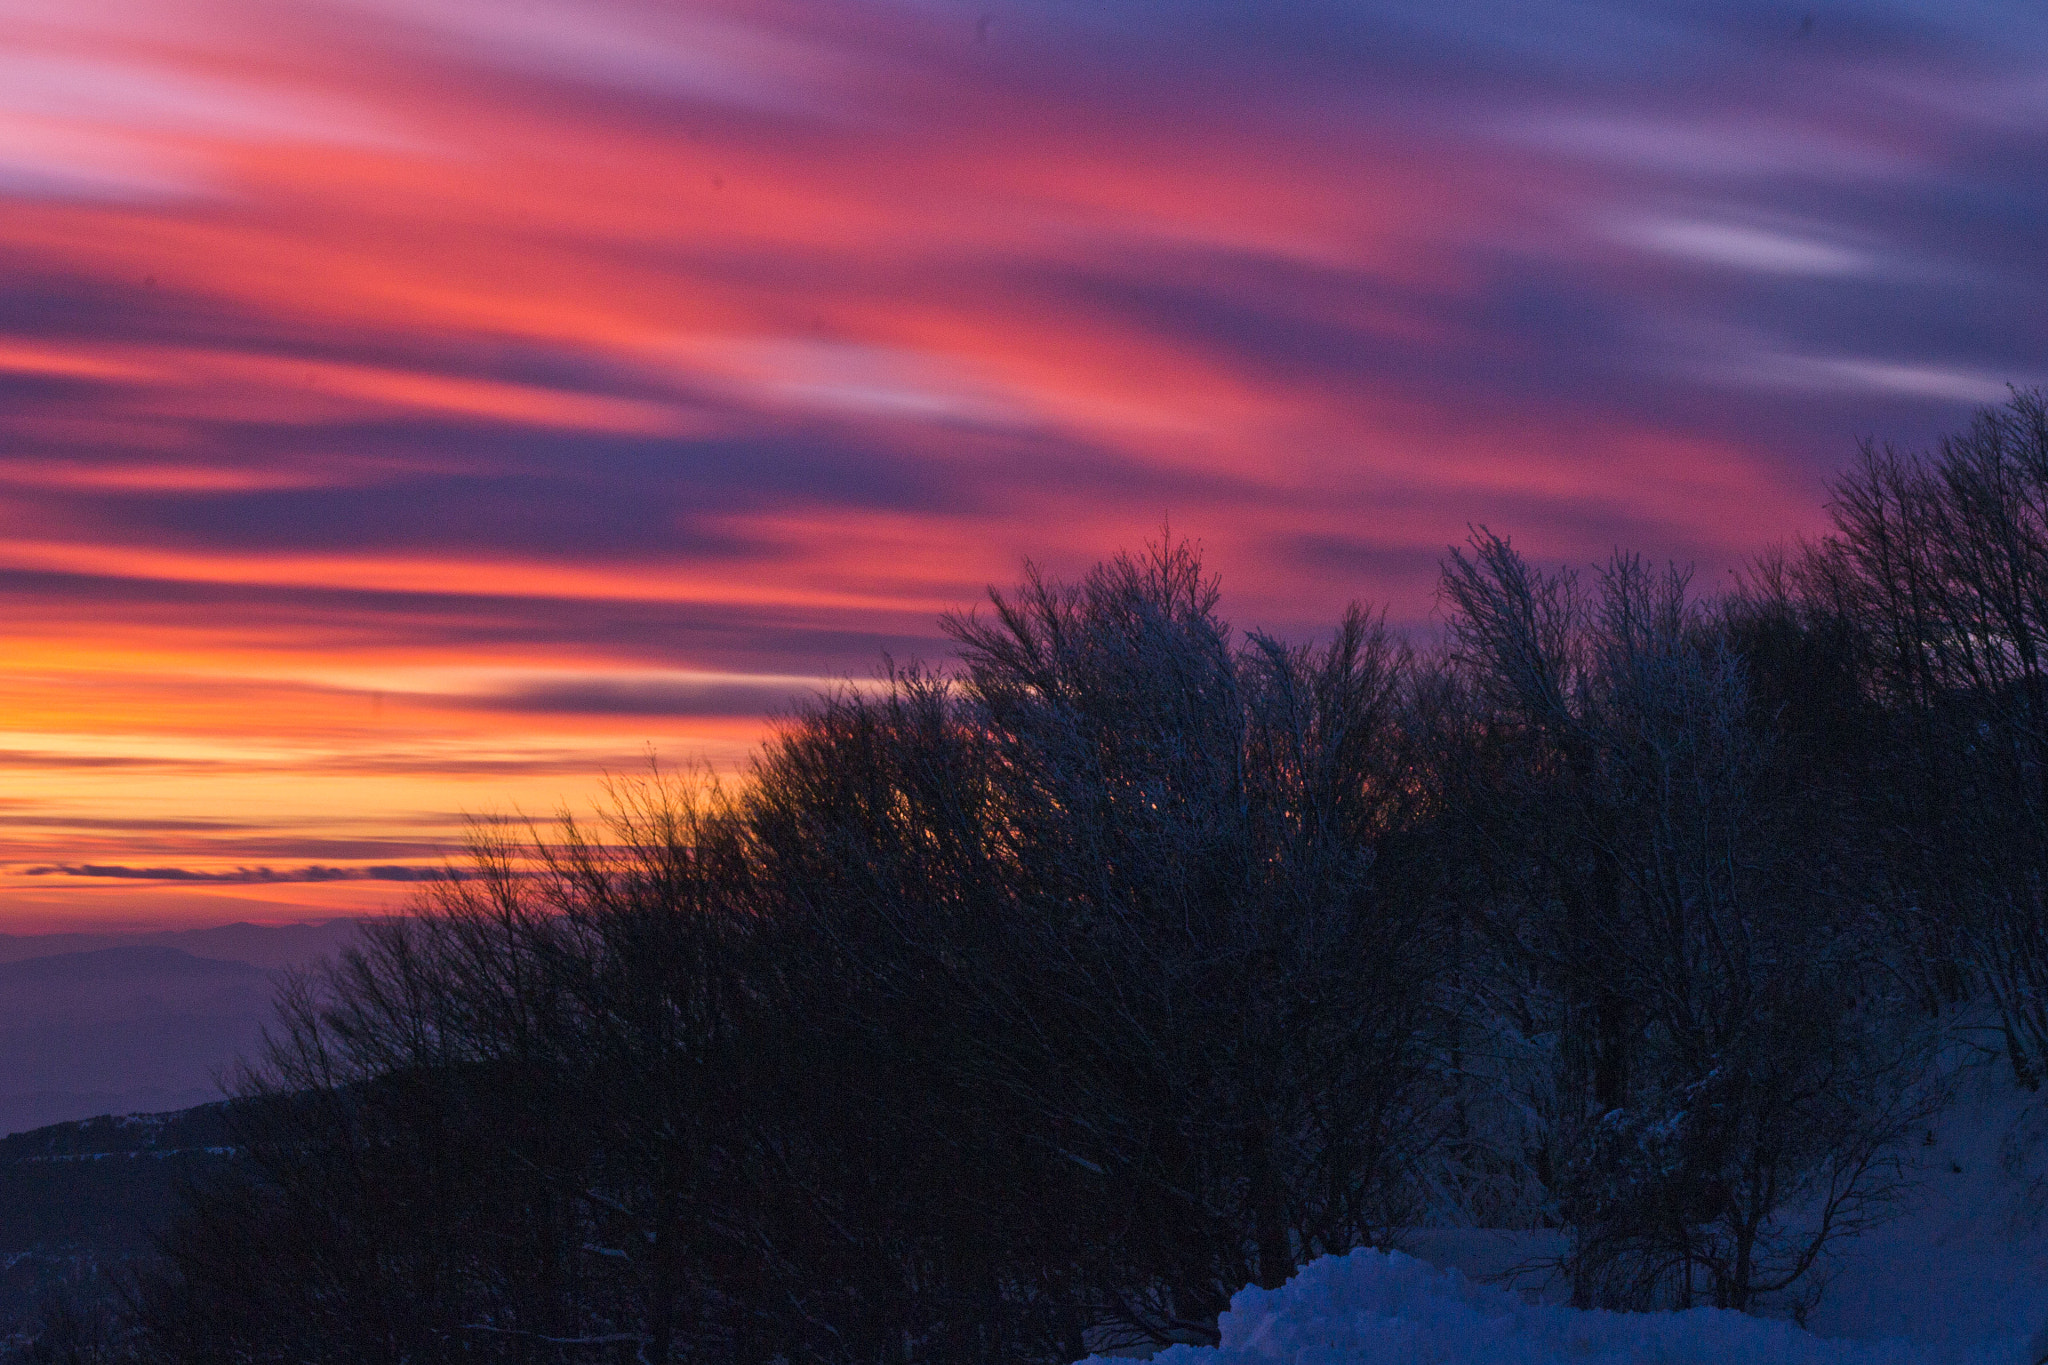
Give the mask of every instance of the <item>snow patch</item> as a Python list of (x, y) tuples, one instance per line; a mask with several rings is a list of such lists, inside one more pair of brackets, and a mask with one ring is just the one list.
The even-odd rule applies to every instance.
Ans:
[[(1710, 1308), (1650, 1313), (1587, 1311), (1534, 1302), (1396, 1252), (1363, 1250), (1313, 1261), (1279, 1290), (1241, 1290), (1219, 1322), (1220, 1347), (1175, 1346), (1154, 1356), (1155, 1365), (1555, 1365), (1720, 1365), (1738, 1360), (1753, 1365), (1926, 1365), (1941, 1357), (1901, 1341), (1846, 1341), (1815, 1336), (1791, 1324)], [(2023, 1335), (1973, 1351), (1969, 1365), (2027, 1365)], [(1104, 1357), (1092, 1357), (1082, 1365), (1112, 1365)]]

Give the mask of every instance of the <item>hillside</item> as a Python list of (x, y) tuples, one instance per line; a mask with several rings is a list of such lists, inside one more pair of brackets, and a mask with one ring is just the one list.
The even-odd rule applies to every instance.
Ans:
[(0, 1343), (51, 1288), (94, 1291), (128, 1259), (148, 1252), (150, 1233), (170, 1215), (180, 1185), (221, 1170), (232, 1158), (225, 1129), (225, 1103), (215, 1103), (178, 1112), (107, 1117), (59, 1124), (0, 1138)]

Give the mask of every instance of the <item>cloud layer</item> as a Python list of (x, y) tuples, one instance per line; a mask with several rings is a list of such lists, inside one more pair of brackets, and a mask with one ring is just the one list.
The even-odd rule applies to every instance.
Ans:
[[(1546, 558), (1588, 559), (1620, 542), (1720, 571), (1817, 523), (1826, 480), (1863, 434), (1920, 443), (2048, 365), (2048, 19), (2022, 4), (1481, 3), (1183, 0), (91, 0), (0, 0), (0, 595), (9, 625), (0, 763), (24, 818), (0, 823), (0, 920), (216, 913), (218, 894), (283, 895), (235, 872), (270, 855), (386, 867), (460, 841), (456, 812), (583, 800), (600, 771), (663, 756), (737, 763), (769, 711), (878, 660), (943, 654), (932, 620), (1032, 559), (1063, 573), (1171, 523), (1206, 542), (1236, 619), (1302, 634), (1360, 595), (1422, 623), (1440, 550), (1485, 521)], [(29, 866), (178, 870), (185, 900), (130, 876), (21, 878)], [(369, 872), (304, 896), (364, 892)]]

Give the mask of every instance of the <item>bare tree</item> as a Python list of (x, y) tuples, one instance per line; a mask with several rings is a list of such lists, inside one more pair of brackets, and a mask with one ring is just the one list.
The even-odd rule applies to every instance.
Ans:
[(773, 868), (832, 937), (861, 955), (882, 999), (916, 994), (952, 1023), (943, 1084), (967, 1107), (1017, 1125), (1042, 1169), (1022, 1182), (1035, 1198), (1060, 1190), (1065, 1202), (1010, 1215), (1049, 1265), (1066, 1266), (1096, 1343), (1214, 1340), (1214, 1317), (1242, 1283), (1279, 1284), (1306, 1256), (1383, 1240), (1403, 1218), (1410, 1163), (1429, 1116), (1422, 1034), (1433, 940), (1376, 882), (1376, 851), (1407, 819), (1397, 720), (1406, 658), (1381, 626), (1354, 612), (1324, 650), (1293, 649), (1257, 636), (1239, 648), (1215, 612), (1216, 590), (1187, 546), (1160, 546), (1143, 559), (1118, 558), (1071, 587), (1032, 577), (1016, 594), (992, 594), (990, 615), (949, 621), (964, 660), (958, 683), (911, 673), (880, 699), (844, 695), (793, 727), (764, 761), (755, 782)]
[(1507, 757), (1481, 773), (1475, 821), (1491, 831), (1508, 896), (1481, 906), (1482, 924), (1556, 986), (1566, 1077), (1556, 1127), (1567, 1157), (1553, 1184), (1575, 1243), (1568, 1264), (1580, 1302), (1749, 1305), (1767, 1295), (1796, 1295), (1830, 1241), (1877, 1213), (1900, 1186), (1893, 1150), (1925, 1112), (1924, 1053), (1884, 1006), (1877, 943), (1852, 906), (1827, 896), (1806, 824), (1791, 815), (1799, 789), (1752, 704), (1745, 671), (1716, 620), (1690, 601), (1685, 575), (1617, 554), (1586, 592), (1572, 576), (1535, 573), (1500, 539), (1483, 534), (1445, 570), (1457, 659), (1481, 708), (1474, 733)]
[(569, 820), (558, 839), (515, 840), (490, 826), (477, 829), (469, 875), (430, 888), (413, 916), (369, 927), (364, 945), (287, 989), (263, 1064), (247, 1073), (234, 1123), (248, 1175), (199, 1202), (166, 1244), (170, 1268), (143, 1304), (165, 1358), (477, 1360), (671, 1360), (684, 1342), (734, 1344), (749, 1326), (729, 1297), (736, 1266), (757, 1258), (748, 1223), (745, 1097), (757, 1074), (741, 1036), (751, 1017), (744, 966), (752, 922), (734, 870), (736, 841), (714, 791), (660, 778), (618, 786), (600, 839)]
[(1861, 675), (1900, 740), (1893, 779), (1876, 787), (1887, 827), (1877, 831), (1895, 848), (1880, 895), (1928, 959), (1959, 974), (1947, 992), (1952, 999), (1980, 982), (1998, 1007), (2007, 1055), (2021, 1082), (2036, 1086), (2048, 1068), (2048, 406), (2039, 392), (2020, 392), (1924, 457), (1866, 446), (1862, 463), (1835, 487), (1835, 531), (1808, 549), (1796, 566), (1791, 592), (1810, 615), (1854, 623), (1846, 636), (1862, 645)]

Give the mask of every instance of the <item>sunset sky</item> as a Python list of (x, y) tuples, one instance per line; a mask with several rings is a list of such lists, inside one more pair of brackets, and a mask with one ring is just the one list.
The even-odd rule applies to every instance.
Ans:
[(395, 905), (459, 843), (463, 813), (550, 812), (646, 757), (734, 766), (788, 698), (895, 658), (943, 657), (933, 618), (1033, 560), (1062, 574), (1171, 526), (1204, 544), (1233, 620), (1306, 638), (1356, 596), (1427, 630), (1437, 557), (1483, 522), (1545, 561), (1586, 561), (1622, 544), (1697, 564), (1703, 583), (1821, 522), (1826, 483), (1865, 435), (1917, 446), (2048, 371), (2048, 7), (1962, 0), (1666, 4), (1629, 0), (0, 0), (0, 837), (0, 930), (310, 918)]

